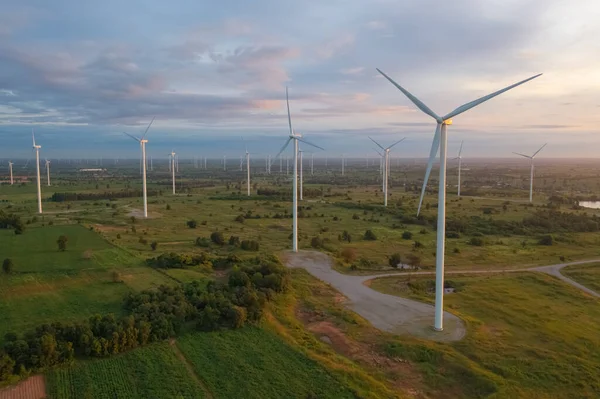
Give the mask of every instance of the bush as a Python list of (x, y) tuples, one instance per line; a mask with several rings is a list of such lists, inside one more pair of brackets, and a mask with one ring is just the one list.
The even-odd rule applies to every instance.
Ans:
[(406, 257), (406, 263), (409, 265), (413, 267), (419, 267), (421, 263), (421, 258), (411, 253), (409, 253)]
[(341, 256), (345, 263), (351, 263), (355, 260), (357, 256), (356, 254), (356, 250), (352, 248), (344, 248), (341, 252)]
[(116, 237), (117, 239), (121, 239), (121, 235), (119, 232)]
[(157, 249), (158, 243), (159, 242), (153, 241), (150, 245), (152, 250), (155, 251)]
[(422, 248), (425, 246), (419, 241), (414, 241), (413, 245), (413, 249), (417, 249)]
[(350, 233), (347, 231), (345, 229), (341, 235), (341, 240), (344, 241), (351, 242), (352, 240)]
[(408, 240), (412, 239), (413, 235), (410, 231), (404, 231), (402, 235), (402, 238), (406, 240)]
[(458, 232), (452, 231), (447, 231), (446, 234), (446, 238), (454, 238), (456, 239), (460, 238), (460, 234)]
[(397, 268), (402, 261), (399, 253), (395, 253), (388, 257), (388, 261), (389, 265), (393, 268)]
[(115, 270), (114, 269), (111, 273), (111, 279), (113, 283), (118, 283), (122, 282), (121, 276), (119, 272)]
[(234, 246), (239, 246), (240, 244), (240, 238), (237, 236), (230, 236), (229, 241), (228, 239), (228, 244)]
[(58, 247), (59, 251), (63, 251), (62, 252), (66, 251), (67, 247), (68, 237), (64, 235), (61, 235), (57, 240)]
[(168, 203), (166, 206), (166, 210), (171, 210), (171, 207)]
[(472, 237), (469, 241), (468, 243), (471, 245), (476, 246), (483, 246), (484, 244), (484, 242), (482, 238), (478, 237)]
[(14, 265), (13, 261), (9, 258), (5, 258), (2, 265), (2, 269), (5, 274), (11, 274), (13, 270)]
[(253, 240), (243, 240), (240, 245), (240, 248), (244, 250), (251, 251), (258, 251), (259, 249), (259, 243)]
[(86, 260), (88, 260), (92, 258), (93, 252), (92, 250), (88, 249), (83, 252), (82, 258)]
[(539, 245), (550, 246), (552, 246), (554, 242), (554, 237), (551, 235), (550, 234), (542, 236), (538, 242)]
[(210, 237), (211, 241), (216, 244), (221, 246), (225, 245), (225, 240), (223, 234), (220, 232), (213, 232)]
[(371, 241), (377, 240), (377, 238), (373, 231), (369, 229), (365, 232), (364, 237), (365, 240), (373, 240)]
[(244, 223), (245, 219), (246, 218), (242, 215), (238, 215), (235, 219), (235, 221), (240, 223)]
[(145, 245), (147, 244), (147, 240), (144, 238), (140, 236), (138, 242), (141, 244)]
[(211, 240), (205, 237), (198, 237), (195, 242), (196, 246), (202, 247), (205, 248), (210, 247)]
[(317, 249), (322, 248), (323, 246), (323, 241), (320, 237), (316, 236), (311, 239), (311, 247)]
[(197, 227), (197, 223), (196, 221), (192, 219), (192, 220), (187, 221), (186, 223), (189, 228), (193, 229)]

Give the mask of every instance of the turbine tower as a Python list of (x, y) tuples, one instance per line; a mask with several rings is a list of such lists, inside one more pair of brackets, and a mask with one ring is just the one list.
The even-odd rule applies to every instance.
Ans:
[(12, 185), (14, 184), (13, 177), (13, 164), (10, 160), (8, 163), (9, 167), (10, 179), (10, 184)]
[(460, 106), (444, 116), (439, 116), (435, 113), (425, 104), (402, 87), (379, 69), (376, 70), (398, 89), (416, 106), (423, 112), (435, 119), (437, 123), (424, 180), (417, 215), (420, 211), (424, 194), (433, 163), (438, 151), (440, 152), (440, 162), (438, 204), (437, 233), (436, 262), (436, 284), (435, 307), (435, 317), (434, 330), (443, 331), (443, 310), (444, 276), (445, 232), (446, 179), (447, 147), (447, 126), (452, 124), (452, 118), (473, 108), (488, 100), (540, 76), (542, 74), (538, 74), (502, 89)]
[(384, 206), (387, 207), (388, 191), (389, 168), (390, 164), (390, 160), (389, 156), (391, 148), (403, 141), (406, 138), (403, 138), (390, 146), (385, 148), (373, 139), (369, 137), (375, 144), (383, 150), (383, 158), (384, 168), (383, 172), (384, 202)]
[(155, 118), (153, 117), (141, 138), (136, 137), (128, 133), (123, 133), (132, 138), (140, 143), (141, 153), (142, 176), (143, 206), (143, 212), (144, 218), (148, 218), (147, 205), (147, 195), (146, 172), (146, 145), (148, 141), (145, 137), (147, 133)]
[(167, 154), (171, 157), (171, 161), (172, 183), (172, 191), (174, 195), (176, 194), (176, 190), (175, 171), (175, 161), (176, 153), (172, 150), (173, 151), (169, 154)]
[(250, 172), (250, 154), (248, 151), (247, 146), (242, 136), (242, 141), (244, 142), (245, 150), (245, 157), (247, 173), (247, 196), (251, 196), (251, 191)]
[(531, 204), (532, 200), (533, 190), (534, 168), (534, 159), (537, 154), (548, 144), (546, 143), (532, 155), (530, 156), (519, 153), (513, 152), (515, 154), (530, 159), (530, 188), (529, 201)]
[(303, 202), (303, 151), (299, 149), (299, 185), (300, 183), (299, 194), (300, 198), (298, 199)]
[(302, 142), (309, 145), (323, 150), (324, 149), (303, 139), (301, 134), (294, 132), (292, 126), (289, 106), (288, 91), (286, 86), (286, 100), (288, 117), (289, 131), (288, 139), (273, 160), (277, 159), (285, 150), (291, 141), (294, 140), (294, 145), (293, 149), (294, 153), (294, 158), (293, 162), (294, 170), (294, 175), (292, 180), (293, 184), (293, 235), (292, 248), (293, 252), (298, 252), (297, 220), (298, 200), (297, 184), (298, 182), (298, 143)]
[(47, 186), (51, 186), (50, 181), (50, 163), (51, 163), (47, 158), (45, 161), (45, 166), (47, 174)]
[(461, 141), (461, 144), (459, 149), (458, 156), (454, 159), (458, 159), (458, 172), (457, 191), (457, 196), (460, 197), (461, 193), (461, 171), (462, 161), (462, 157), (461, 155), (464, 141)]
[(36, 152), (36, 161), (37, 183), (37, 189), (38, 209), (38, 213), (42, 215), (41, 187), (40, 168), (39, 150), (42, 148), (41, 147), (40, 145), (36, 145), (34, 134), (32, 129), (33, 150)]

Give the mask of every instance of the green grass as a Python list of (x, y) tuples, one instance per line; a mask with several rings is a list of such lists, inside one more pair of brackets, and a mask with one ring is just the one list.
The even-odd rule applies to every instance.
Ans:
[(136, 350), (110, 359), (86, 361), (77, 361), (72, 367), (54, 370), (49, 373), (46, 377), (48, 397), (53, 399), (120, 398), (160, 399), (165, 398), (204, 398), (203, 390), (190, 374), (183, 363), (179, 360), (171, 347), (164, 343)]
[[(499, 381), (500, 397), (551, 398), (596, 397), (600, 396), (600, 309), (598, 301), (583, 294), (578, 290), (544, 274), (524, 273), (519, 274), (484, 276), (454, 276), (450, 278), (461, 287), (459, 292), (445, 296), (446, 307), (467, 321), (468, 333), (464, 340), (453, 344), (437, 344), (435, 348), (450, 353), (456, 352), (474, 362), (471, 367), (482, 368)], [(406, 277), (381, 278), (372, 282), (371, 287), (385, 293), (424, 299), (429, 302), (433, 302), (433, 294), (425, 291), (408, 288)], [(419, 356), (425, 368), (436, 362), (436, 357)], [(411, 283), (419, 283), (432, 277), (413, 277)]]
[(191, 334), (180, 338), (177, 344), (193, 366), (196, 372), (205, 383), (215, 398), (305, 398), (309, 397), (328, 398), (353, 398), (353, 394), (316, 362), (306, 357), (287, 345), (272, 333), (258, 328), (245, 328), (241, 330), (220, 332)]
[(594, 264), (589, 264), (568, 266), (562, 269), (561, 268), (561, 273), (566, 276), (595, 291), (600, 293), (600, 263), (592, 263)]

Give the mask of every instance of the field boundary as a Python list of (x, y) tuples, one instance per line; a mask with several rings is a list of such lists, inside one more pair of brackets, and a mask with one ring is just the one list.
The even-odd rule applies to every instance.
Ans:
[(178, 359), (183, 363), (187, 370), (193, 380), (197, 382), (204, 392), (206, 399), (214, 399), (214, 397), (202, 379), (198, 375), (195, 371), (192, 365), (179, 348), (175, 339), (169, 340), (169, 345), (173, 350)]

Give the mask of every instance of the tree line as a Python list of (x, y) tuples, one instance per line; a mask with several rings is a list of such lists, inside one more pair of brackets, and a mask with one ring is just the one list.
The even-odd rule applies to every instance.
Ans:
[(236, 267), (230, 272), (226, 283), (212, 281), (205, 285), (197, 281), (174, 287), (166, 286), (127, 295), (124, 302), (124, 307), (128, 314), (118, 319), (112, 314), (94, 316), (83, 322), (69, 323), (56, 322), (42, 325), (21, 335), (13, 333), (5, 334), (4, 347), (0, 351), (0, 382), (13, 381), (58, 365), (70, 364), (75, 358), (106, 357), (178, 335), (186, 325), (193, 325), (197, 330), (209, 331), (225, 328), (240, 328), (246, 324), (260, 320), (266, 303), (278, 293), (285, 291), (289, 284), (289, 272), (274, 258), (255, 258)]
[[(141, 190), (122, 190), (120, 191), (106, 191), (99, 193), (95, 193), (91, 192), (87, 193), (67, 192), (61, 193), (55, 193), (50, 197), (50, 201), (57, 202), (74, 201), (93, 200), (139, 197), (143, 195)], [(161, 192), (156, 190), (147, 190), (147, 196), (157, 196), (161, 194)]]

